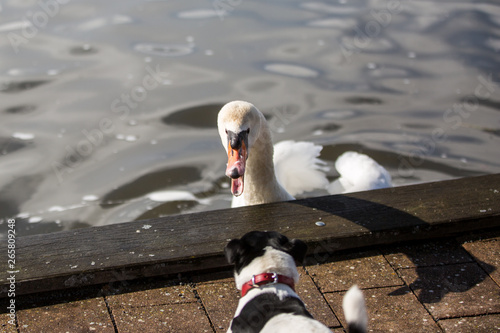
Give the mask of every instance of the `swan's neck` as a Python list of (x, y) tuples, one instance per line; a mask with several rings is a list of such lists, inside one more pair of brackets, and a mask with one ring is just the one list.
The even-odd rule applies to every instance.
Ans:
[(274, 151), (270, 134), (268, 129), (266, 128), (255, 143), (250, 153), (247, 163), (246, 180), (249, 185), (251, 184), (255, 185), (260, 183), (260, 187), (270, 183), (276, 182), (275, 171), (274, 169), (273, 156)]
[(245, 202), (248, 205), (279, 201), (288, 200), (290, 195), (283, 189), (276, 179), (274, 165), (273, 156), (274, 150), (270, 130), (265, 124), (262, 128), (258, 139), (250, 150), (245, 173), (245, 186), (243, 194)]

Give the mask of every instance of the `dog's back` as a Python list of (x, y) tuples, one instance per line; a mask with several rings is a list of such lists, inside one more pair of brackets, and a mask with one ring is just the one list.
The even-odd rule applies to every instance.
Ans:
[[(290, 240), (285, 236), (275, 232), (261, 232), (256, 231), (245, 234), (241, 239), (232, 239), (225, 248), (226, 257), (229, 263), (234, 265), (234, 271), (237, 288), (242, 290), (242, 296), (228, 332), (239, 333), (255, 333), (259, 332), (286, 333), (303, 332), (321, 333), (332, 332), (327, 327), (312, 317), (294, 290), (294, 286), (298, 281), (299, 275), (294, 261), (299, 262), (303, 261), (307, 248), (305, 243), (297, 239)], [(350, 333), (366, 332), (367, 320), (363, 296), (360, 290), (355, 285), (344, 297), (344, 310)], [(262, 276), (263, 282), (259, 282)]]
[[(247, 333), (254, 332), (284, 332), (288, 333), (295, 332), (331, 332), (325, 326), (313, 319), (311, 315), (306, 309), (302, 301), (292, 291), (288, 291), (280, 287), (274, 288), (270, 287), (276, 291), (271, 292), (265, 289), (257, 292), (257, 295), (247, 302), (238, 315), (233, 319), (230, 332), (243, 332)], [(277, 294), (287, 294), (290, 296), (281, 297)]]

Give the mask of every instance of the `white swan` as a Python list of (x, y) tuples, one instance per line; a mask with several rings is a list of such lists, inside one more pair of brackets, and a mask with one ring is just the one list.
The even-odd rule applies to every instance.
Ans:
[[(335, 183), (330, 186), (325, 174), (326, 168), (325, 163), (318, 158), (322, 147), (309, 142), (282, 141), (273, 147), (271, 133), (264, 116), (253, 104), (242, 101), (232, 101), (223, 106), (218, 115), (218, 130), (222, 143), (228, 154), (228, 162), (226, 170), (226, 175), (231, 178), (231, 191), (233, 195), (232, 207), (251, 205), (281, 201), (293, 200), (295, 195), (316, 189), (331, 189), (347, 191), (350, 189), (341, 187), (348, 182), (340, 182), (341, 178)], [(364, 156), (378, 166), (375, 162), (367, 156), (353, 152), (347, 152), (356, 157)], [(335, 166), (341, 170), (343, 165), (349, 165), (345, 162)], [(354, 190), (364, 190), (361, 185)], [(390, 185), (390, 175), (384, 170), (389, 178), (388, 185)], [(364, 184), (370, 183), (364, 180)]]

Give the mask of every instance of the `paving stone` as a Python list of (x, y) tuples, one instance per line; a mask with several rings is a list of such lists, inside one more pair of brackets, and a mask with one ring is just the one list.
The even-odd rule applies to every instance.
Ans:
[(15, 318), (14, 320), (14, 324), (8, 322), (12, 319), (9, 315), (10, 314), (0, 314), (0, 330), (1, 332), (10, 333), (17, 333), (17, 331), (15, 323)]
[(306, 268), (316, 284), (322, 292), (346, 291), (351, 285), (356, 284), (361, 288), (383, 287), (400, 285), (404, 284), (384, 257), (380, 253), (373, 251), (340, 256), (337, 261), (319, 265), (307, 266)]
[(315, 319), (330, 327), (340, 327), (341, 325), (321, 293), (320, 293), (312, 280), (303, 269), (299, 269), (300, 279), (296, 287), (296, 291), (298, 295), (304, 303), (307, 309)]
[(138, 307), (128, 307), (113, 309), (113, 314), (118, 332), (138, 332), (142, 333), (173, 332), (213, 332), (207, 316), (198, 303), (184, 303)]
[(21, 333), (36, 332), (34, 333), (45, 332), (114, 332), (114, 328), (105, 303), (103, 298), (96, 298), (83, 300), (23, 310), (17, 311), (19, 328)]
[(492, 313), (500, 311), (500, 289), (486, 273), (475, 263), (467, 263), (463, 264), (405, 269), (400, 270), (401, 276), (410, 287), (417, 295), (419, 299), (435, 318), (443, 319), (452, 317), (469, 316)]
[(470, 254), (474, 256), (476, 260), (479, 264), (490, 276), (497, 284), (500, 284), (500, 237), (496, 237), (490, 239), (474, 241), (465, 243), (464, 242), (463, 246)]
[(187, 285), (174, 285), (167, 287), (150, 289), (107, 296), (107, 300), (110, 307), (123, 307), (127, 306), (132, 307), (138, 307), (156, 305), (178, 303), (197, 301), (195, 295), (191, 287)]
[(443, 320), (439, 321), (440, 326), (444, 329), (445, 332), (454, 333), (486, 332), (496, 332), (500, 331), (500, 315), (496, 314), (497, 315), (491, 315), (472, 317), (468, 317), (452, 319)]
[(334, 328), (330, 330), (334, 333), (345, 333), (346, 331), (342, 328)]
[(422, 243), (415, 243), (407, 245), (395, 246), (382, 250), (383, 254), (395, 269), (403, 268), (408, 268), (424, 266), (435, 266), (439, 265), (463, 263), (473, 261), (469, 254), (454, 240), (440, 240), (442, 241), (437, 241)]
[[(395, 287), (389, 287), (387, 288), (380, 288), (363, 290), (368, 316), (368, 331), (383, 332), (413, 332), (417, 333), (426, 332), (442, 332), (433, 319), (414, 295), (409, 288), (405, 287), (403, 289)], [(335, 293), (328, 293), (324, 295), (337, 316), (346, 328), (346, 324), (342, 308), (342, 300), (345, 292), (337, 292)]]
[(239, 292), (235, 286), (234, 281), (229, 282), (223, 282), (211, 284), (206, 283), (198, 285), (196, 287), (197, 292), (217, 332), (226, 332), (236, 310), (239, 299)]

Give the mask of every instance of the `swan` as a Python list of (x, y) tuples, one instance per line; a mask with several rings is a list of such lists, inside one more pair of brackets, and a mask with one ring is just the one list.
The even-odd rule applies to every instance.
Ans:
[[(271, 132), (264, 115), (252, 104), (244, 101), (232, 101), (223, 106), (219, 112), (217, 120), (218, 130), (221, 141), (227, 153), (228, 161), (225, 174), (231, 179), (231, 191), (233, 195), (232, 207), (236, 207), (273, 202), (295, 200), (294, 196), (315, 189), (322, 189), (344, 193), (350, 190), (368, 190), (371, 185), (376, 184), (381, 186), (384, 181), (376, 182), (363, 179), (362, 184), (357, 184), (354, 177), (341, 178), (330, 185), (325, 173), (328, 169), (325, 162), (318, 158), (323, 147), (309, 142), (282, 141), (273, 146)], [(353, 156), (356, 161), (366, 162), (373, 167), (378, 166), (386, 172), (382, 175), (388, 177), (385, 181), (389, 187), (391, 178), (388, 173), (368, 156), (354, 152), (346, 152), (336, 161), (336, 168), (343, 170), (347, 167), (353, 167), (349, 164)], [(378, 176), (377, 172), (371, 172), (369, 177)], [(353, 178), (355, 186), (349, 186)], [(346, 174), (351, 175), (347, 169)]]

